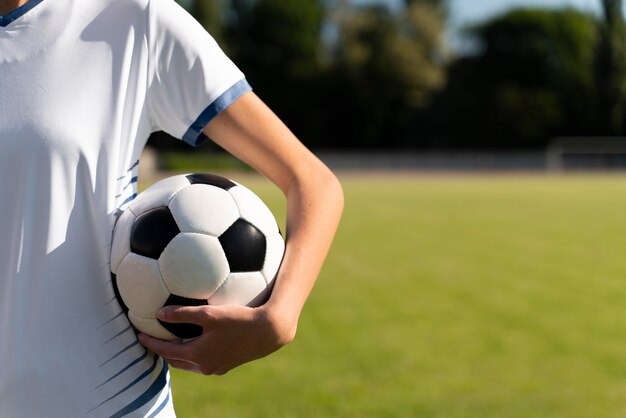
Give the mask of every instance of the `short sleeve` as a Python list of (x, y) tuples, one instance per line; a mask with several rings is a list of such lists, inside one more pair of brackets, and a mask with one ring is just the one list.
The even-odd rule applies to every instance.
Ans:
[(173, 0), (149, 0), (149, 19), (148, 48), (149, 52), (147, 106), (153, 130), (162, 130), (196, 147), (205, 138), (201, 131), (211, 120), (245, 93), (252, 90), (243, 74), (226, 55), (206, 30), (186, 11)]

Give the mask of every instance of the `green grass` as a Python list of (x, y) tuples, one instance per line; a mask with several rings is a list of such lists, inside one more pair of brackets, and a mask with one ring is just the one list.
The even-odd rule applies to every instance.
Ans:
[[(626, 176), (612, 175), (551, 177), (539, 176), (469, 176), (343, 177), (347, 209), (330, 258), (303, 313), (296, 341), (268, 358), (240, 367), (219, 379), (173, 371), (173, 392), (179, 417), (314, 417), (509, 418), (548, 417), (553, 418), (626, 417)], [(265, 199), (281, 218), (285, 206), (277, 189), (251, 176), (242, 180)]]

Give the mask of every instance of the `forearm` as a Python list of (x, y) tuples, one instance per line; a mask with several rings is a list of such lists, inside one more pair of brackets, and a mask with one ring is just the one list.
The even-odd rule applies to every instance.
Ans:
[(298, 179), (294, 179), (293, 183), (286, 192), (287, 202), (287, 213), (286, 250), (282, 265), (276, 280), (271, 298), (265, 306), (269, 314), (280, 323), (281, 331), (291, 340), (295, 334), (299, 315), (319, 274), (335, 234), (343, 208), (343, 194), (338, 179), (319, 162), (313, 162), (317, 169)]
[(270, 299), (258, 312), (267, 315), (274, 325), (281, 338), (291, 339), (294, 335), (300, 312), (320, 271), (335, 234), (343, 207), (343, 194), (338, 179), (319, 159), (303, 146), (293, 134), (265, 104), (253, 92), (243, 96), (228, 109), (207, 126), (204, 132), (219, 145), (247, 163), (272, 181), (280, 188), (287, 198), (287, 213), (286, 252)]

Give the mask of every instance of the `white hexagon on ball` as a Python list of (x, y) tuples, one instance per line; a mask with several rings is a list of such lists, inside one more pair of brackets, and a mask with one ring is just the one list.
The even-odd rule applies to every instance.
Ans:
[(150, 318), (144, 318), (137, 315), (131, 311), (128, 312), (128, 317), (133, 326), (140, 331), (159, 339), (163, 340), (170, 341), (178, 339), (178, 337), (174, 335), (164, 328), (156, 319)]
[(159, 266), (165, 285), (170, 292), (178, 296), (196, 299), (209, 299), (226, 279), (230, 271), (228, 262), (218, 239), (208, 235), (192, 233), (180, 233), (168, 244), (158, 260)]
[(258, 196), (250, 190), (240, 184), (228, 191), (233, 197), (238, 206), (241, 217), (249, 222), (261, 231), (266, 237), (271, 236), (279, 232), (279, 229), (275, 218), (270, 210)]
[(279, 270), (284, 255), (285, 247), (285, 243), (283, 237), (278, 233), (270, 237), (266, 238), (266, 257), (264, 266), (262, 270), (262, 273), (269, 285), (275, 278)]
[(260, 272), (245, 272), (243, 273), (231, 273), (223, 284), (208, 301), (209, 304), (218, 305), (226, 305), (230, 304), (244, 306), (258, 306), (265, 302), (268, 296), (267, 284), (263, 276)]
[(129, 309), (139, 316), (146, 318), (154, 318), (158, 309), (164, 305), (170, 294), (163, 282), (157, 260), (131, 253), (123, 259), (118, 268), (117, 285), (124, 302)]
[(132, 211), (137, 216), (150, 210), (155, 208), (168, 206), (171, 199), (182, 189), (190, 185), (189, 181), (185, 175), (177, 175), (162, 180), (149, 187), (142, 192), (129, 204), (128, 209)]
[(239, 210), (232, 196), (226, 191), (220, 188), (204, 184), (193, 184), (180, 191), (170, 202), (169, 208), (177, 224), (182, 232), (191, 232), (204, 233), (217, 237), (227, 230), (239, 217)]

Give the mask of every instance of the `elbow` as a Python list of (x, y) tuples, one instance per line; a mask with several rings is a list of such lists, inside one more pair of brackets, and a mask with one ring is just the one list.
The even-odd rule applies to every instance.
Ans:
[(334, 202), (337, 207), (339, 216), (341, 216), (344, 208), (345, 202), (345, 197), (342, 185), (340, 181), (336, 175), (329, 170), (329, 177), (327, 180), (329, 193), (331, 194)]
[(310, 160), (308, 164), (303, 164), (293, 171), (293, 175), (284, 191), (287, 196), (294, 192), (303, 196), (308, 196), (317, 201), (324, 202), (326, 206), (333, 207), (339, 216), (343, 211), (345, 202), (345, 198), (342, 185), (338, 177), (320, 160), (315, 158)]
[(344, 208), (345, 198), (342, 184), (337, 176), (326, 166), (322, 164), (322, 166), (314, 176), (309, 175), (309, 181), (314, 181), (318, 196), (323, 196), (322, 200), (328, 207), (332, 207), (338, 218), (341, 217)]

